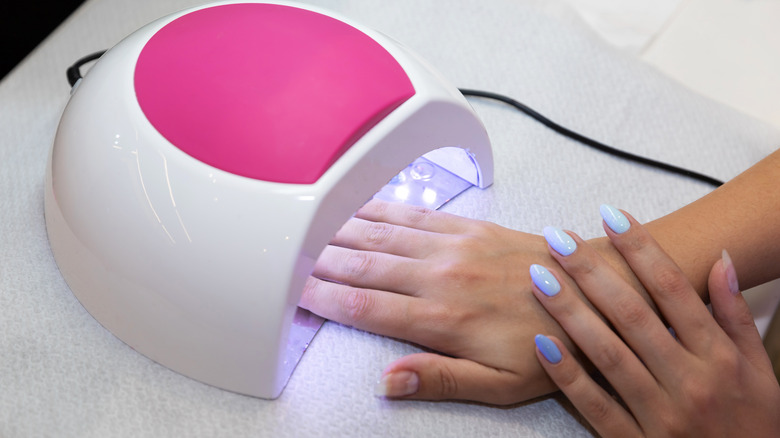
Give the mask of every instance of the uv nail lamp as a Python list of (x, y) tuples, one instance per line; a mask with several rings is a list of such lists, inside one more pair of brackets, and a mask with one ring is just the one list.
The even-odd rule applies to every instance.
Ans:
[[(54, 257), (67, 283), (85, 308), (105, 327), (137, 351), (179, 373), (223, 389), (264, 398), (277, 398), (322, 320), (296, 307), (317, 257), (348, 218), (376, 193), (426, 205), (439, 204), (447, 200), (454, 180), (484, 188), (492, 183), (493, 162), (487, 133), (463, 96), (416, 56), (386, 36), (326, 12), (301, 5), (242, 2), (213, 4), (176, 13), (141, 28), (104, 54), (75, 89), (62, 116), (49, 160), (45, 201), (46, 224)], [(438, 183), (435, 173), (451, 175)]]

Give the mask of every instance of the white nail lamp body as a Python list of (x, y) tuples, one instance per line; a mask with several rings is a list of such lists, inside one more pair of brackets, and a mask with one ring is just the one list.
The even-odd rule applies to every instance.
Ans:
[(296, 308), (303, 286), (317, 258), (337, 230), (365, 202), (410, 163), (423, 156), (482, 189), (492, 183), (493, 162), (486, 131), (462, 95), (414, 55), (385, 36), (323, 11), (295, 4), (218, 3), (184, 11), (155, 21), (134, 33), (103, 55), (75, 90), (63, 114), (49, 160), (45, 201), (46, 223), (54, 256), (68, 285), (88, 311), (109, 330), (140, 353), (184, 375), (227, 390), (270, 399), (278, 396), (322, 320)]

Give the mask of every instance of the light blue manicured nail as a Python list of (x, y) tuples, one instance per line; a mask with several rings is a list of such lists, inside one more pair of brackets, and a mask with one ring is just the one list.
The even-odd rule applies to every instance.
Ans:
[(603, 219), (612, 231), (618, 234), (621, 234), (627, 231), (630, 227), (630, 223), (625, 215), (616, 208), (606, 204), (602, 204), (600, 207), (600, 213)]
[(550, 339), (542, 334), (535, 335), (535, 342), (537, 347), (545, 358), (545, 359), (551, 363), (556, 364), (560, 362), (562, 358), (562, 354), (554, 342)]
[(560, 284), (554, 276), (544, 267), (533, 263), (530, 268), (530, 274), (535, 285), (547, 296), (553, 296), (558, 294), (561, 288)]
[(545, 227), (543, 230), (543, 234), (548, 243), (555, 251), (564, 256), (570, 256), (577, 248), (575, 241), (566, 233), (562, 229), (554, 227)]

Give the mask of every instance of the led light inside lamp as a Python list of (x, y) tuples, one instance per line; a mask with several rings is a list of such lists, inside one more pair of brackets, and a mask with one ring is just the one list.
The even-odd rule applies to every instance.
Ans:
[(400, 202), (435, 209), (439, 208), (467, 189), (473, 186), (473, 184), (422, 156), (413, 162), (397, 175), (373, 197), (373, 198), (391, 202)]
[(372, 196), (437, 208), (471, 185), (486, 189), (492, 182), (493, 160), (486, 131), (463, 96), (413, 53), (384, 36), (323, 10), (285, 3), (240, 2), (205, 5), (162, 18), (138, 30), (103, 55), (73, 92), (61, 120), (48, 162), (45, 199), (47, 229), (54, 257), (69, 287), (88, 311), (104, 326), (137, 351), (175, 371), (214, 386), (258, 397), (277, 398), (323, 320), (296, 307), (317, 258), (340, 227)]

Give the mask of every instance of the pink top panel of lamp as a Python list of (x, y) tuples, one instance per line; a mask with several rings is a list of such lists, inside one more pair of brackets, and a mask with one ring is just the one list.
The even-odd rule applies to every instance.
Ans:
[(301, 184), (312, 184), (366, 132), (416, 92), (402, 67), (381, 45), (357, 29), (326, 15), (290, 6), (245, 3), (216, 6), (183, 15), (163, 27), (147, 42), (137, 61), (134, 79), (136, 96), (143, 112), (151, 124), (172, 144), (198, 160), (225, 171), (250, 178), (274, 182)]

